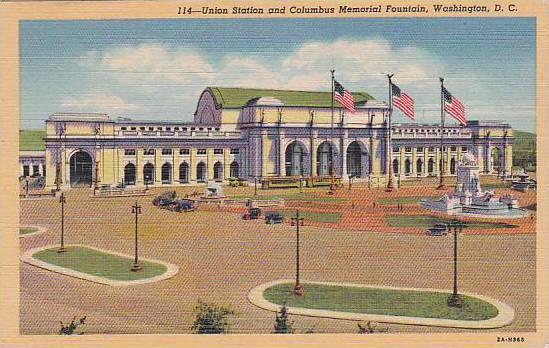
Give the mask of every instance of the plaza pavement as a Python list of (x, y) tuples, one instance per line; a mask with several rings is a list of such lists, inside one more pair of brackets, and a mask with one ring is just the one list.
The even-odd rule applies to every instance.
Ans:
[[(22, 334), (57, 334), (60, 322), (86, 315), (88, 319), (83, 329), (86, 333), (189, 333), (194, 318), (192, 310), (199, 299), (233, 307), (238, 314), (232, 319), (231, 333), (267, 333), (272, 332), (275, 314), (248, 303), (247, 295), (250, 289), (272, 280), (293, 277), (295, 266), (295, 228), (288, 225), (265, 225), (262, 220), (242, 221), (238, 213), (219, 211), (215, 208), (189, 213), (176, 213), (151, 206), (152, 197), (138, 197), (138, 201), (143, 205), (143, 213), (140, 217), (140, 248), (142, 256), (175, 264), (180, 272), (169, 280), (129, 287), (113, 287), (84, 281), (21, 263), (20, 321)], [(343, 282), (405, 287), (452, 289), (452, 242), (450, 238), (426, 236), (420, 233), (370, 232), (341, 227), (337, 229), (307, 223), (302, 229), (302, 278), (312, 281)], [(535, 331), (535, 233), (529, 231), (522, 233), (491, 233), (465, 234), (460, 240), (459, 286), (461, 290), (485, 295), (506, 303), (516, 310), (513, 323), (495, 331)], [(67, 192), (65, 242), (71, 244), (83, 244), (131, 255), (133, 251), (133, 216), (130, 209), (136, 198), (94, 199), (89, 197), (89, 190), (78, 189)], [(57, 243), (60, 231), (59, 204), (56, 199), (21, 202), (21, 225), (39, 225), (48, 228), (45, 233), (20, 240), (21, 253), (30, 249)], [(305, 317), (294, 315), (292, 319), (298, 331), (357, 333), (356, 321)], [(390, 332), (461, 332), (468, 329), (441, 328), (409, 325), (383, 324)], [(368, 216), (373, 197), (380, 191), (354, 187), (350, 195)], [(254, 188), (227, 188), (225, 192), (252, 193)], [(177, 193), (192, 192), (197, 188), (180, 188)]]

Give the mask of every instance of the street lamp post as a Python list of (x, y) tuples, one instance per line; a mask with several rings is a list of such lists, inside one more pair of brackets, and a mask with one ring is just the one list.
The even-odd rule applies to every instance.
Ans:
[(149, 189), (149, 185), (150, 175), (147, 174), (145, 177), (145, 184), (146, 188), (145, 188), (147, 192)]
[(66, 251), (65, 247), (64, 246), (64, 206), (66, 202), (65, 196), (63, 191), (60, 196), (59, 201), (61, 204), (61, 240), (59, 249), (57, 251), (58, 253), (62, 253)]
[(349, 178), (349, 183), (348, 188), (349, 192), (352, 188), (352, 182), (354, 177), (352, 174)]
[(25, 196), (28, 196), (29, 192), (29, 181), (28, 177), (26, 178), (25, 179), (25, 188), (26, 192)]
[(300, 281), (300, 225), (303, 225), (304, 218), (300, 218), (299, 214), (299, 210), (296, 210), (296, 218), (291, 218), (292, 224), (296, 224), (296, 282), (294, 288), (294, 294), (299, 296), (303, 296), (304, 292), (304, 288)]
[(299, 181), (299, 192), (302, 193), (303, 191), (303, 176), (300, 176)]
[(456, 220), (451, 226), (453, 227), (454, 231), (454, 278), (453, 293), (448, 299), (448, 306), (453, 307), (462, 307), (462, 302), (458, 292), (458, 283), (457, 264), (457, 260), (458, 234), (462, 232), (463, 226), (461, 222)]
[(254, 177), (254, 196), (257, 196), (257, 177)]
[(140, 204), (139, 206), (136, 200), (135, 203), (132, 207), (132, 213), (135, 214), (135, 254), (133, 268), (132, 266), (131, 271), (136, 272), (141, 270), (143, 268), (139, 265), (138, 260), (138, 215), (142, 213)]

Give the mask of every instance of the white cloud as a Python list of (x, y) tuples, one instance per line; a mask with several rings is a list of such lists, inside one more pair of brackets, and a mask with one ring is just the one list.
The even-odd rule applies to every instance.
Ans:
[(117, 114), (136, 111), (140, 109), (140, 106), (136, 104), (127, 102), (119, 96), (103, 94), (88, 93), (76, 96), (68, 96), (62, 99), (60, 103), (61, 111), (84, 112), (103, 112), (111, 114)]

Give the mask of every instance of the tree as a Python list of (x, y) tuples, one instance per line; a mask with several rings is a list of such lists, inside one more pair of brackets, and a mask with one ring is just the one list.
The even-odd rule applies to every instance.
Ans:
[(276, 319), (274, 327), (274, 332), (272, 333), (282, 334), (295, 333), (295, 329), (291, 326), (293, 326), (293, 322), (290, 323), (288, 320), (288, 313), (287, 309), (285, 305), (283, 305), (279, 312), (276, 313)]
[[(74, 316), (70, 324), (66, 325), (63, 324), (63, 322), (59, 322), (61, 323), (61, 328), (59, 332), (59, 335), (72, 335), (78, 326), (85, 324), (86, 316), (82, 317), (77, 324), (75, 321), (77, 319)], [(78, 333), (81, 335), (84, 333)]]
[(192, 331), (199, 334), (216, 334), (227, 333), (230, 325), (228, 316), (235, 315), (235, 312), (230, 308), (211, 303), (206, 303), (199, 300), (197, 305), (194, 308), (194, 312), (196, 317), (192, 327)]

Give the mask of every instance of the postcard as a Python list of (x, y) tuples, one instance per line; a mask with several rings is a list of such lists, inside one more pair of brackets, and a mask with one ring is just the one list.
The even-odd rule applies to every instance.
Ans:
[(360, 1), (194, 1), (2, 2), (2, 205), (0, 267), (2, 347), (151, 347), (281, 347), (294, 346), (543, 347), (547, 345), (548, 238), (546, 233), (545, 150), (547, 23), (542, 2)]

